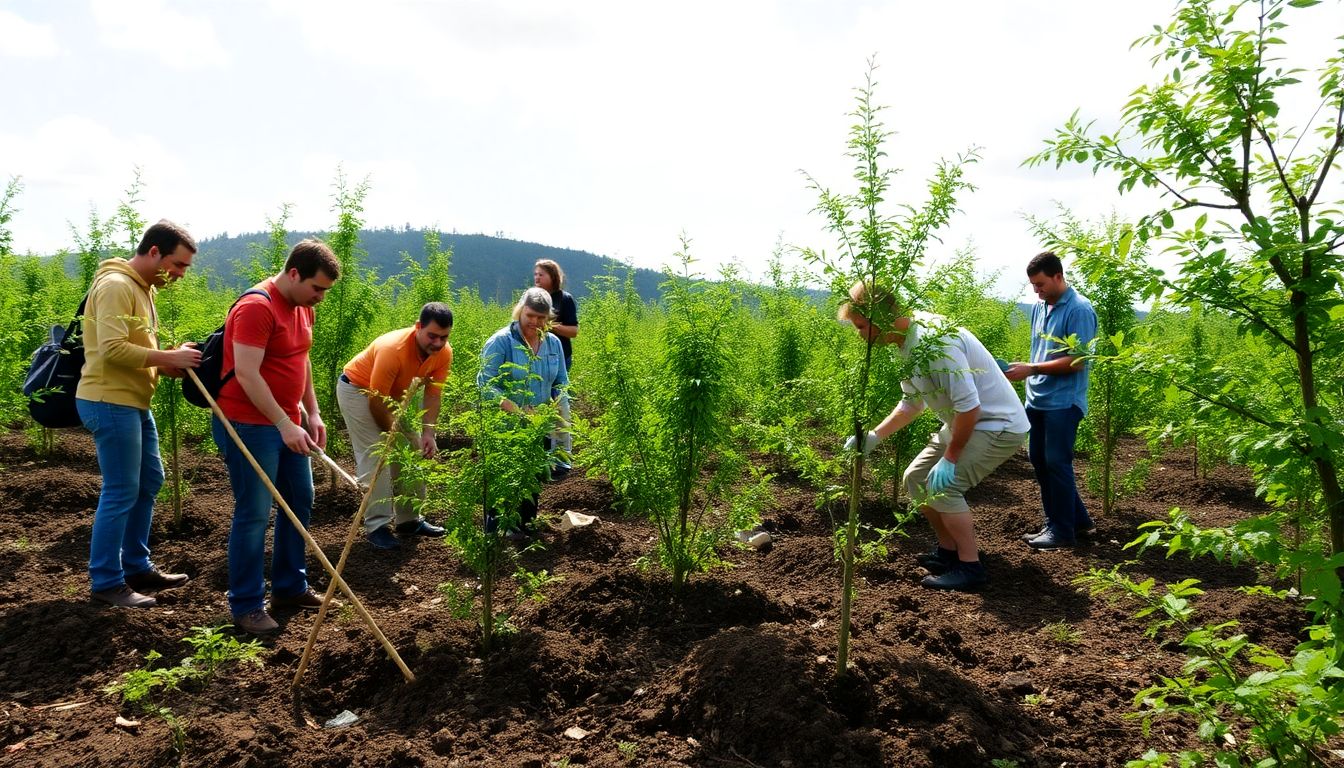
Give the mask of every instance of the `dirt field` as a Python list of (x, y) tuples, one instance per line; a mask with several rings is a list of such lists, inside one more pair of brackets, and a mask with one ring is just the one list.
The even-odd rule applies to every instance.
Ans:
[[(1148, 491), (1100, 523), (1098, 542), (1071, 552), (1033, 553), (1017, 536), (1040, 525), (1038, 491), (1024, 454), (1011, 460), (970, 496), (992, 583), (982, 594), (935, 593), (917, 586), (923, 573), (911, 557), (930, 542), (922, 521), (895, 543), (887, 562), (864, 569), (855, 614), (854, 673), (845, 685), (833, 684), (840, 570), (831, 555), (829, 517), (814, 507), (812, 490), (781, 481), (765, 522), (777, 537), (769, 551), (732, 552), (733, 569), (693, 578), (685, 593), (673, 599), (662, 575), (639, 573), (632, 563), (651, 548), (652, 529), (616, 516), (609, 486), (577, 475), (545, 488), (542, 513), (575, 510), (601, 516), (602, 525), (545, 536), (545, 551), (524, 554), (526, 564), (562, 576), (545, 602), (524, 604), (512, 618), (519, 631), (481, 659), (472, 624), (450, 618), (435, 585), (470, 579), (446, 548), (433, 541), (386, 554), (357, 544), (345, 575), (419, 679), (408, 686), (362, 623), (348, 611), (330, 614), (299, 697), (289, 687), (314, 616), (278, 614), (283, 629), (261, 667), (229, 668), (201, 693), (172, 693), (164, 699), (185, 727), (186, 747), (178, 754), (164, 719), (140, 715), (101, 691), (155, 649), (175, 663), (190, 650), (182, 641), (194, 626), (227, 623), (225, 546), (232, 507), (224, 469), (215, 457), (192, 458), (193, 484), (184, 533), (169, 533), (170, 511), (159, 508), (152, 547), (157, 564), (193, 576), (186, 588), (162, 594), (160, 608), (138, 611), (99, 607), (88, 598), (87, 545), (100, 482), (90, 439), (70, 432), (52, 457), (37, 457), (19, 434), (0, 441), (0, 765), (47, 766), (631, 766), (977, 766), (1008, 758), (1027, 766), (1116, 766), (1152, 747), (1169, 748), (1191, 740), (1190, 724), (1160, 723), (1146, 739), (1130, 715), (1133, 695), (1155, 678), (1179, 669), (1178, 647), (1146, 639), (1126, 608), (1088, 597), (1069, 582), (1084, 569), (1121, 562), (1136, 525), (1179, 506), (1204, 524), (1226, 523), (1260, 507), (1243, 472), (1223, 468), (1202, 481), (1181, 455), (1154, 467)], [(1198, 577), (1210, 593), (1200, 603), (1205, 621), (1237, 618), (1254, 641), (1288, 651), (1302, 619), (1291, 608), (1242, 596), (1234, 587), (1255, 580), (1249, 569), (1147, 557), (1135, 571), (1165, 581)], [(358, 498), (320, 480), (312, 531), (334, 561)], [(327, 730), (321, 724), (347, 708), (361, 719), (351, 727)], [(869, 522), (886, 523), (889, 515), (875, 503), (866, 511)], [(310, 557), (310, 577), (321, 590), (327, 578)], [(1072, 641), (1046, 627), (1060, 621), (1077, 633)], [(144, 721), (130, 729), (115, 724), (118, 714)], [(564, 735), (574, 725), (590, 733), (580, 741)]]

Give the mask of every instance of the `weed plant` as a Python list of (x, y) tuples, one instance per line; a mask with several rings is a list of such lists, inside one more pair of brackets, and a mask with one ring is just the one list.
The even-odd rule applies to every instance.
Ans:
[(263, 646), (256, 639), (242, 642), (219, 627), (197, 626), (183, 641), (192, 647), (194, 653), (183, 658), (177, 666), (169, 667), (155, 664), (164, 657), (153, 649), (146, 654), (145, 666), (123, 674), (119, 681), (106, 687), (105, 692), (120, 698), (123, 704), (131, 705), (142, 713), (163, 718), (168, 725), (173, 736), (174, 748), (180, 753), (185, 745), (185, 723), (166, 702), (170, 693), (181, 691), (200, 692), (210, 685), (216, 674), (227, 667), (240, 664), (262, 665)]

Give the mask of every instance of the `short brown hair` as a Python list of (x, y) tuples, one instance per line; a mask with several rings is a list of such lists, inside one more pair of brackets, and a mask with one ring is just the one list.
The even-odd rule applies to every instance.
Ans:
[(167, 256), (173, 253), (179, 246), (185, 245), (193, 254), (197, 252), (198, 247), (191, 235), (178, 225), (166, 219), (161, 219), (146, 230), (136, 250), (136, 254), (142, 256), (147, 255), (152, 248), (157, 248), (161, 256)]
[(552, 290), (558, 292), (564, 288), (565, 277), (562, 269), (556, 261), (549, 259), (540, 259), (535, 262), (535, 268), (540, 268), (547, 272), (551, 279)]
[(1059, 257), (1053, 251), (1046, 251), (1038, 254), (1029, 261), (1026, 271), (1028, 278), (1042, 273), (1049, 277), (1054, 277), (1063, 273), (1063, 266)]
[(339, 279), (340, 273), (339, 261), (330, 246), (321, 240), (310, 238), (302, 241), (295, 245), (282, 268), (287, 272), (292, 269), (297, 269), (300, 281), (311, 278), (320, 270), (333, 280)]

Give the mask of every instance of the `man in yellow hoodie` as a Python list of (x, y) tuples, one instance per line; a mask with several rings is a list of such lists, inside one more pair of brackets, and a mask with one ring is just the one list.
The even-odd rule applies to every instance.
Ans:
[(93, 600), (121, 607), (153, 607), (156, 598), (141, 594), (179, 586), (189, 580), (186, 574), (162, 574), (150, 560), (148, 541), (155, 498), (165, 479), (150, 404), (159, 374), (182, 376), (182, 369), (199, 366), (201, 352), (189, 345), (173, 350), (159, 350), (154, 296), (157, 289), (185, 275), (198, 248), (189, 233), (170, 221), (162, 220), (148, 228), (131, 259), (112, 258), (101, 262), (90, 287), (82, 326), (86, 357), (76, 395), (76, 406), (83, 424), (93, 433), (103, 483), (92, 528), (89, 569)]

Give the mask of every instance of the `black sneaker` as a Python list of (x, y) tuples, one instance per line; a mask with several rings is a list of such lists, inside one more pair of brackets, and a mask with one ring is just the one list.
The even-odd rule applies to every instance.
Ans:
[(397, 524), (395, 529), (398, 536), (442, 537), (446, 530), (442, 527), (434, 525), (422, 519), (420, 520)]
[(922, 587), (933, 589), (969, 592), (980, 589), (988, 584), (988, 574), (982, 562), (978, 561), (971, 563), (958, 561), (943, 574), (926, 576), (921, 582)]
[(958, 555), (956, 550), (947, 550), (936, 544), (930, 551), (917, 554), (915, 558), (918, 564), (936, 575), (944, 573), (958, 562)]
[(370, 545), (378, 549), (385, 550), (395, 550), (400, 548), (401, 544), (393, 534), (391, 525), (384, 525), (367, 534), (366, 539)]

